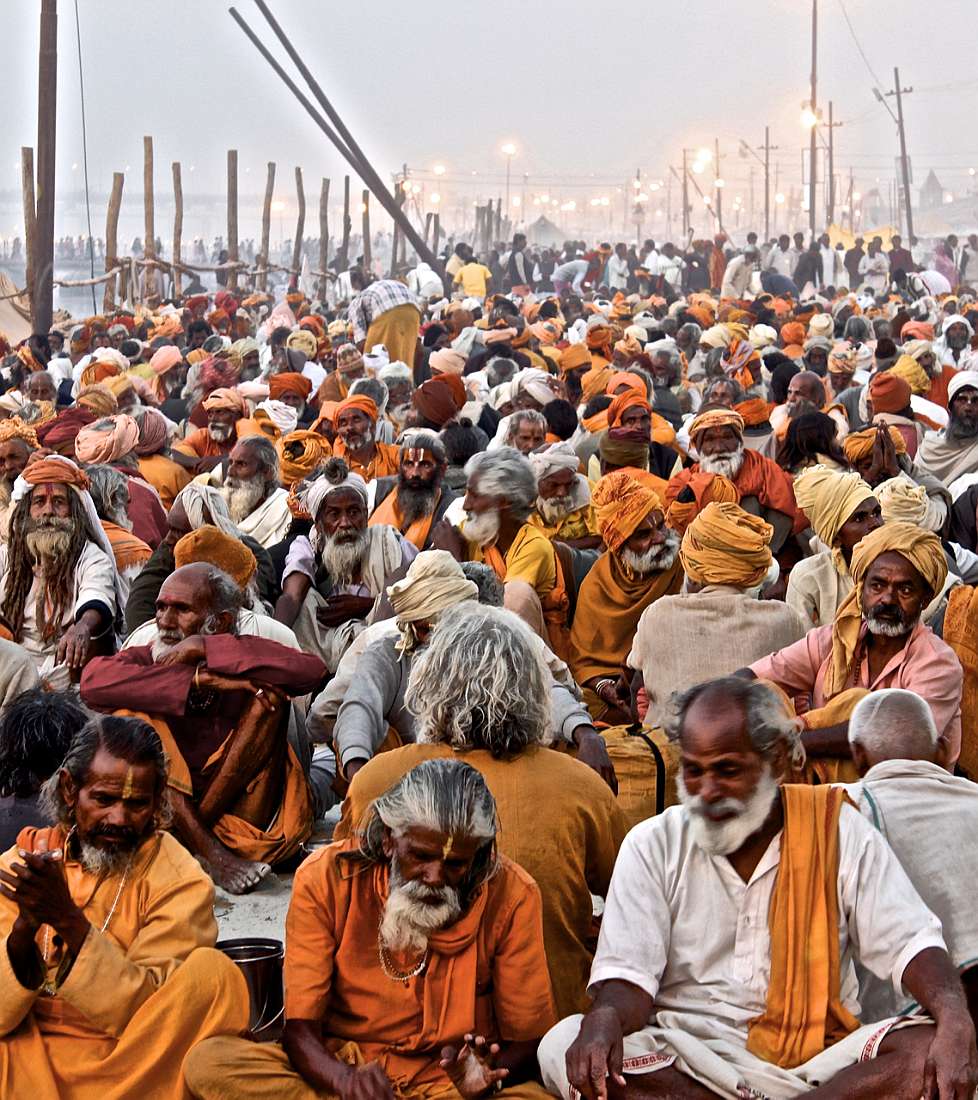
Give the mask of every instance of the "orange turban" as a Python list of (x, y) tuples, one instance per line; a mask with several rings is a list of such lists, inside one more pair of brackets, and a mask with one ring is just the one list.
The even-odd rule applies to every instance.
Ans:
[(157, 350), (149, 361), (149, 366), (157, 376), (165, 374), (183, 361), (182, 351), (174, 345), (165, 345)]
[(69, 485), (81, 490), (86, 490), (90, 487), (88, 477), (82, 469), (68, 459), (41, 456), (30, 460), (20, 476), (31, 486), (48, 483)]
[(615, 335), (615, 329), (609, 324), (600, 323), (588, 327), (586, 334), (586, 344), (589, 350), (610, 353)]
[(662, 499), (655, 491), (641, 484), (623, 470), (617, 470), (602, 477), (596, 484), (592, 493), (592, 503), (595, 509), (598, 531), (610, 551), (617, 552), (635, 531), (641, 522), (654, 510), (664, 511)]
[(118, 404), (114, 394), (102, 383), (81, 388), (76, 399), (76, 405), (87, 408), (99, 416), (109, 416), (115, 414), (118, 410)]
[(689, 525), (702, 509), (712, 502), (721, 503), (738, 503), (740, 498), (739, 492), (735, 485), (724, 476), (698, 471), (691, 475), (686, 486), (693, 492), (695, 500), (688, 502), (681, 502), (675, 499), (670, 503), (666, 516), (667, 525), (680, 534), (684, 534)]
[(625, 336), (614, 344), (614, 352), (619, 353), (629, 358), (634, 358), (642, 354), (643, 348), (638, 339), (633, 336)]
[(37, 357), (27, 343), (22, 343), (16, 350), (17, 358), (32, 372), (37, 372), (45, 370), (45, 366)]
[(583, 401), (588, 402), (593, 398), (604, 393), (607, 381), (614, 373), (609, 366), (598, 366), (592, 363), (581, 379)]
[(883, 413), (896, 414), (901, 412), (910, 405), (911, 393), (911, 387), (905, 379), (889, 371), (882, 371), (873, 375), (869, 384), (869, 398), (872, 403), (874, 413)]
[[(877, 426), (872, 426), (867, 429), (849, 434), (843, 441), (843, 447), (847, 460), (851, 463), (855, 463), (869, 456), (872, 451), (877, 435)], [(902, 435), (897, 428), (891, 426), (888, 431), (897, 454), (906, 454), (906, 444)]]
[(908, 321), (902, 328), (899, 334), (900, 339), (905, 342), (912, 339), (917, 339), (927, 341), (933, 341), (935, 333), (934, 325), (929, 323), (918, 321)]
[(236, 389), (227, 387), (219, 387), (211, 392), (202, 402), (203, 407), (205, 411), (220, 410), (226, 410), (236, 413), (240, 416), (247, 416), (247, 408), (244, 398)]
[(279, 454), (281, 471), (281, 481), (287, 486), (291, 486), (307, 477), (322, 463), (330, 457), (331, 451), (328, 441), (316, 432), (305, 430), (294, 431), (276, 441), (276, 448)]
[(101, 383), (106, 379), (120, 374), (119, 367), (114, 363), (103, 360), (96, 360), (85, 367), (79, 377), (79, 387)]
[(806, 337), (805, 325), (797, 321), (792, 321), (781, 325), (780, 334), (783, 347), (796, 346), (800, 347), (804, 344)]
[(607, 410), (607, 417), (608, 427), (621, 427), (621, 417), (627, 409), (635, 407), (642, 407), (651, 414), (651, 406), (644, 396), (644, 387), (642, 393), (635, 390), (629, 390), (614, 398)]
[(243, 591), (257, 571), (257, 562), (254, 554), (245, 544), (209, 523), (189, 532), (177, 541), (173, 550), (176, 569), (195, 562), (206, 562), (216, 566), (230, 576)]
[(92, 424), (82, 427), (75, 438), (75, 454), (79, 461), (85, 464), (114, 463), (132, 452), (139, 440), (139, 426), (131, 416), (120, 414)]
[(574, 370), (591, 365), (591, 354), (583, 343), (569, 345), (560, 355), (559, 368), (562, 373), (567, 373)]
[(298, 396), (303, 400), (308, 400), (312, 390), (312, 384), (310, 380), (299, 372), (284, 372), (270, 376), (268, 381), (270, 398), (277, 400), (281, 398), (282, 394), (288, 393)]
[(348, 409), (355, 409), (363, 413), (376, 423), (379, 415), (377, 407), (373, 400), (361, 393), (352, 397), (348, 397), (337, 405), (334, 421), (339, 417), (342, 412)]
[(768, 420), (772, 406), (761, 398), (752, 398), (741, 402), (734, 406), (734, 410), (742, 416), (745, 426), (756, 426), (762, 424)]
[(738, 504), (710, 502), (690, 523), (683, 537), (680, 549), (680, 559), (688, 578), (696, 583), (730, 585), (745, 588), (753, 586), (767, 574), (772, 562), (770, 544), (774, 529), (771, 525), (741, 509)]
[(605, 388), (605, 393), (609, 396), (614, 396), (616, 390), (622, 385), (626, 385), (631, 389), (639, 391), (643, 396), (647, 396), (647, 390), (645, 382), (640, 376), (631, 372), (620, 371), (612, 374)]
[(744, 426), (744, 419), (739, 413), (731, 409), (712, 409), (697, 415), (689, 426), (689, 437), (695, 446), (696, 437), (704, 431), (717, 428), (728, 427), (733, 427), (739, 437), (743, 438)]
[(38, 449), (39, 445), (35, 429), (17, 417), (11, 417), (5, 420), (0, 420), (0, 443), (5, 443), (12, 439), (19, 439), (23, 441), (33, 450)]
[[(888, 372), (898, 378), (902, 379), (909, 384), (911, 393), (920, 396), (924, 396), (929, 392), (931, 384), (931, 378), (917, 360), (907, 354), (902, 354)], [(874, 400), (874, 409), (878, 408)]]
[(701, 306), (690, 306), (686, 309), (686, 313), (698, 324), (705, 329), (713, 325), (714, 321), (713, 314), (707, 309)]

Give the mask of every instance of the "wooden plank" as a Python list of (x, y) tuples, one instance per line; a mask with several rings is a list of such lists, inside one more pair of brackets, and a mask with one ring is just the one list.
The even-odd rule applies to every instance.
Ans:
[(349, 250), (352, 227), (350, 204), (351, 195), (350, 176), (346, 175), (344, 179), (344, 207), (342, 240), (340, 252), (342, 259), (342, 268), (337, 264), (337, 270), (346, 270), (349, 266)]
[(179, 266), (182, 261), (183, 196), (181, 167), (180, 162), (172, 162), (172, 170), (174, 201), (174, 218), (172, 252), (173, 272), (173, 295), (179, 297), (182, 292), (182, 276)]
[(21, 154), (22, 182), (22, 192), (24, 213), (26, 270), (25, 287), (30, 305), (32, 327), (36, 330), (34, 323), (35, 307), (35, 287), (34, 282), (36, 235), (36, 208), (34, 170), (34, 150), (30, 147), (22, 147)]
[(144, 254), (146, 259), (156, 258), (155, 243), (154, 174), (153, 139), (149, 136), (144, 136)]
[[(109, 272), (118, 266), (118, 227), (124, 183), (124, 173), (115, 171), (106, 216), (105, 255), (105, 271)], [(119, 280), (114, 277), (106, 282), (103, 298), (103, 309), (108, 313), (114, 306)]]
[(372, 261), (370, 229), (369, 208), (370, 190), (364, 189), (362, 193), (362, 251), (365, 270), (370, 270)]
[(271, 210), (273, 197), (276, 167), (275, 162), (268, 162), (266, 185), (263, 206), (260, 253), (258, 260), (258, 266), (261, 270), (257, 280), (258, 288), (264, 292), (267, 288), (267, 269), (269, 261), (270, 241)]
[(36, 184), (36, 199), (34, 210), (33, 275), (31, 308), (34, 331), (46, 332), (50, 329), (53, 312), (53, 297), (56, 165), (58, 39), (57, 0), (41, 0), (39, 43)]
[[(328, 227), (328, 206), (330, 186), (329, 178), (323, 178), (321, 184), (319, 215), (319, 232), (320, 236), (319, 253), (319, 271), (325, 273), (327, 269), (329, 232)], [(327, 282), (325, 274), (320, 276), (318, 290), (318, 297), (321, 302), (326, 302)]]
[(298, 273), (301, 268), (302, 253), (305, 219), (305, 199), (302, 175), (302, 169), (297, 166), (295, 170), (298, 210), (297, 225), (293, 247), (292, 268), (294, 273), (290, 281), (295, 285), (298, 279)]

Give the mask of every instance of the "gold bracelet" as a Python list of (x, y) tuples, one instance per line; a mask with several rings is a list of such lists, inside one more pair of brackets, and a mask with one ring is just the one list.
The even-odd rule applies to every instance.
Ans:
[(194, 680), (194, 686), (196, 690), (199, 690), (199, 674), (201, 666), (199, 662), (195, 669)]

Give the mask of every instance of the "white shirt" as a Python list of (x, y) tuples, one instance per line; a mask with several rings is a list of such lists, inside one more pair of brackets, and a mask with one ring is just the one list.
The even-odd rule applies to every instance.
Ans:
[[(620, 850), (608, 894), (589, 986), (616, 978), (640, 987), (654, 999), (656, 1007), (710, 1019), (740, 1034), (745, 1044), (749, 1022), (765, 1010), (771, 965), (768, 917), (780, 856), (781, 832), (772, 841), (746, 884), (725, 857), (710, 856), (693, 842), (685, 807), (676, 806), (632, 828)], [(939, 921), (923, 904), (887, 843), (851, 806), (843, 805), (839, 825), (839, 920), (841, 1000), (852, 1013), (859, 1014), (854, 958), (899, 990), (906, 965), (928, 947), (944, 948)]]
[(766, 269), (773, 271), (787, 278), (791, 278), (798, 259), (791, 248), (783, 250), (777, 244), (771, 251), (767, 260)]
[(607, 282), (610, 289), (621, 290), (627, 289), (627, 282), (629, 274), (629, 267), (627, 259), (613, 254), (609, 259), (607, 265)]

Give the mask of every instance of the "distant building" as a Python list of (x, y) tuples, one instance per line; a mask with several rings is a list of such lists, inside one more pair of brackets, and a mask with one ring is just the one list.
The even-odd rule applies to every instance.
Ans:
[(942, 206), (944, 199), (944, 190), (933, 170), (930, 171), (920, 191), (920, 210), (932, 210)]

